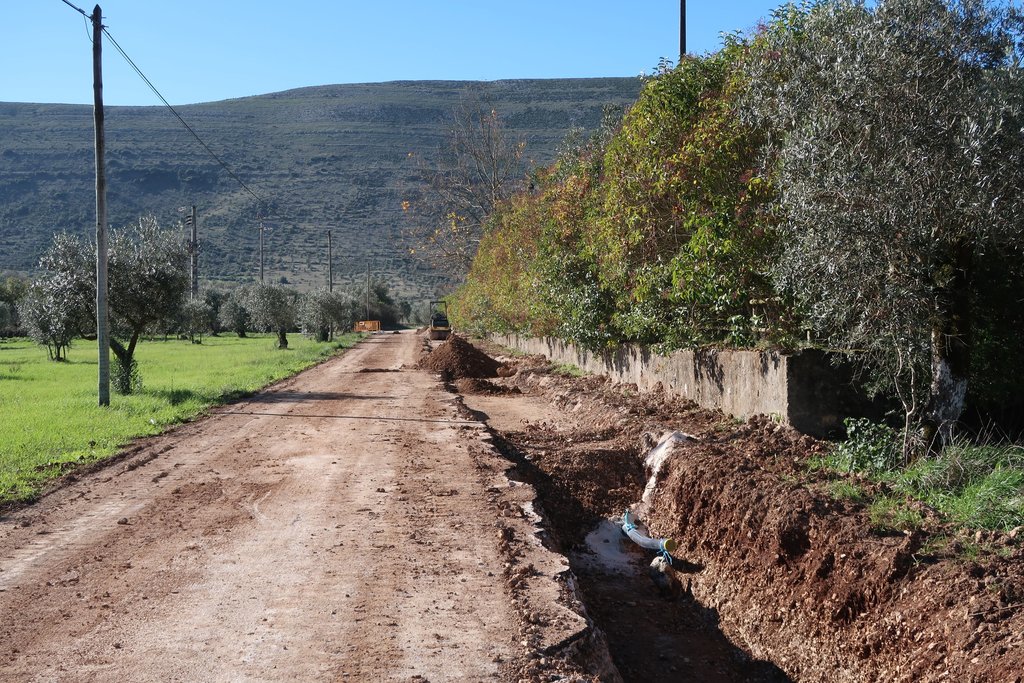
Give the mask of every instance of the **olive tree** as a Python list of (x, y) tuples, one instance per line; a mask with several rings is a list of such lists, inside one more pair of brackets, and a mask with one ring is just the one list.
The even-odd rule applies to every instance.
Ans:
[(187, 246), (175, 231), (163, 230), (153, 217), (141, 218), (136, 224), (112, 232), (108, 252), (108, 290), (110, 329), (110, 346), (115, 355), (117, 362), (113, 379), (117, 391), (130, 394), (137, 384), (137, 370), (134, 355), (138, 341), (148, 327), (164, 319), (175, 317), (183, 303), (190, 285)]
[(194, 299), (184, 303), (181, 308), (178, 323), (181, 333), (187, 336), (192, 343), (201, 344), (203, 334), (212, 329), (212, 323), (216, 319), (209, 303), (204, 300)]
[(72, 339), (89, 327), (95, 291), (88, 279), (92, 266), (89, 253), (79, 238), (60, 232), (39, 261), (39, 267), (42, 272), (32, 283), (18, 303), (18, 314), (30, 337), (40, 344), (46, 346), (50, 360), (64, 360)]
[(213, 288), (204, 290), (202, 297), (207, 307), (208, 313), (208, 319), (207, 328), (213, 336), (217, 336), (224, 329), (221, 323), (221, 318), (220, 314), (221, 308), (228, 296), (227, 292)]
[(969, 379), (972, 336), (971, 296), (979, 261), (987, 250), (1012, 249), (1024, 230), (1022, 199), (1024, 164), (1020, 18), (1012, 12), (985, 0), (880, 0), (872, 6), (849, 0), (780, 8), (770, 26), (752, 41), (747, 60), (749, 94), (742, 107), (749, 120), (771, 131), (765, 159), (778, 175), (778, 206), (783, 252), (775, 273), (779, 286), (796, 294), (808, 319), (827, 343), (860, 351), (859, 358), (904, 401), (908, 435), (917, 424), (931, 447), (947, 445), (963, 409)]
[(332, 338), (334, 329), (350, 330), (355, 321), (355, 303), (351, 296), (321, 288), (306, 293), (299, 302), (298, 313), (298, 320), (305, 334), (314, 338), (318, 341), (326, 341)]
[[(108, 248), (108, 309), (110, 328), (110, 347), (117, 360), (113, 379), (115, 390), (125, 394), (130, 393), (138, 386), (138, 373), (134, 355), (138, 341), (149, 326), (177, 315), (189, 286), (187, 251), (184, 243), (175, 232), (162, 230), (154, 218), (142, 218), (138, 223), (112, 232)], [(39, 263), (55, 285), (46, 290), (46, 297), (51, 306), (69, 305), (81, 320), (95, 320), (95, 246), (87, 244), (77, 237), (62, 234), (56, 236), (53, 244)]]
[(30, 337), (38, 343), (46, 347), (50, 359), (56, 361), (65, 360), (67, 351), (72, 339), (78, 333), (78, 320), (81, 314), (68, 305), (68, 300), (52, 294), (50, 286), (53, 282), (46, 280), (39, 280), (31, 286), (26, 294), (19, 302), (19, 316), (23, 322)]
[(5, 335), (15, 336), (19, 334), (20, 320), (18, 313), (18, 305), (27, 293), (30, 284), (28, 280), (17, 276), (9, 276), (0, 281), (0, 336)]
[(220, 326), (235, 333), (240, 338), (244, 338), (250, 328), (251, 323), (246, 305), (247, 289), (243, 286), (229, 292), (219, 307), (218, 315)]
[(278, 349), (288, 349), (287, 332), (296, 327), (297, 303), (297, 294), (292, 290), (279, 286), (259, 283), (247, 289), (245, 301), (246, 310), (253, 325), (259, 329), (276, 332), (278, 339)]

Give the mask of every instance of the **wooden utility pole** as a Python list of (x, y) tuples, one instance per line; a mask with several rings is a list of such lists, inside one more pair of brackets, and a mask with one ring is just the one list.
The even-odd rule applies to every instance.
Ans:
[(194, 302), (198, 297), (198, 250), (197, 227), (197, 208), (192, 204), (189, 219), (191, 230), (190, 234), (189, 249), (191, 260), (190, 264), (191, 278), (191, 298)]
[(93, 79), (94, 101), (96, 217), (96, 318), (98, 353), (98, 405), (109, 406), (110, 398), (108, 307), (107, 298), (107, 262), (108, 258), (106, 188), (104, 161), (105, 148), (104, 129), (104, 111), (102, 91), (102, 12), (100, 6), (96, 5), (91, 16), (93, 39)]
[(680, 57), (679, 61), (682, 62), (686, 54), (686, 0), (680, 0), (680, 49), (679, 51)]
[(259, 256), (260, 264), (259, 268), (260, 278), (260, 283), (264, 283), (264, 227), (261, 221), (259, 228)]
[(329, 292), (333, 292), (333, 268), (332, 249), (331, 230), (327, 230), (328, 259), (328, 286)]

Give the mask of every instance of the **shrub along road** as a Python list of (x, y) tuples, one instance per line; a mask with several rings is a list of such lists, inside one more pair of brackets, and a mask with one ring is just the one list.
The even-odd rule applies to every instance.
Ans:
[(425, 678), (435, 680), (515, 679), (537, 651), (583, 634), (583, 619), (555, 601), (565, 561), (543, 550), (519, 508), (525, 487), (505, 480), (503, 463), (483, 440), (484, 433), (433, 375), (414, 368), (422, 337), (406, 334), (370, 337), (354, 349), (246, 401), (221, 408), (210, 417), (136, 444), (125, 457), (96, 472), (82, 475), (33, 504), (0, 517), (0, 675), (3, 680), (304, 680)]

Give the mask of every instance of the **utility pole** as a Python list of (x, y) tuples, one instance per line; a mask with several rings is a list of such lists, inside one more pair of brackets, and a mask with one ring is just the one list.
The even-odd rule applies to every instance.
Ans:
[(194, 302), (198, 297), (198, 250), (197, 227), (197, 209), (195, 205), (191, 205), (191, 213), (188, 218), (191, 229), (189, 245), (189, 249), (191, 260), (190, 266), (191, 274), (191, 298)]
[(365, 320), (370, 320), (370, 306), (369, 302), (370, 298), (370, 264), (368, 259), (367, 263), (366, 278), (366, 315)]
[(680, 0), (680, 57), (679, 61), (682, 62), (686, 54), (686, 0)]
[(98, 355), (98, 405), (109, 406), (110, 399), (108, 307), (107, 296), (107, 263), (108, 259), (106, 187), (104, 161), (105, 146), (104, 131), (104, 111), (102, 91), (102, 11), (97, 3), (91, 15), (93, 39), (93, 80), (94, 102), (96, 212), (96, 316)]
[(328, 286), (329, 292), (333, 292), (333, 270), (332, 249), (331, 230), (327, 230), (328, 259)]
[(260, 266), (259, 270), (260, 276), (260, 283), (263, 284), (264, 280), (264, 227), (261, 220), (259, 227), (259, 254)]

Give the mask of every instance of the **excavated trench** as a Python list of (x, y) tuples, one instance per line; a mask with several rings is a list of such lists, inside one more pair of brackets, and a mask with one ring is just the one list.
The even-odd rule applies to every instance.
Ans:
[[(531, 371), (502, 372), (502, 365), (455, 335), (445, 344), (428, 344), (419, 365), (440, 374), (461, 397), (469, 415), (488, 424), (493, 447), (510, 462), (509, 478), (531, 485), (538, 495), (533, 507), (546, 521), (545, 543), (569, 559), (577, 596), (602, 638), (623, 681), (647, 682), (693, 680), (717, 683), (749, 681), (771, 683), (790, 680), (777, 666), (756, 659), (728, 639), (719, 627), (717, 612), (698, 601), (686, 587), (687, 577), (703, 568), (676, 558), (672, 572), (681, 580), (674, 590), (657, 585), (648, 569), (654, 555), (630, 542), (612, 520), (637, 503), (648, 484), (641, 453), (642, 439), (634, 428), (624, 433), (617, 424), (567, 421), (522, 420), (516, 429), (501, 429), (492, 424), (488, 413), (508, 409), (508, 401), (522, 400), (521, 380), (530, 381)], [(584, 670), (604, 672), (603, 680), (610, 680), (603, 657), (599, 665), (578, 662)], [(531, 379), (543, 381), (541, 370)], [(484, 395), (489, 401), (473, 400)]]
[[(675, 591), (653, 581), (649, 566), (654, 555), (629, 541), (614, 520), (639, 501), (648, 483), (641, 451), (643, 439), (636, 429), (621, 430), (620, 420), (594, 422), (588, 418), (554, 422), (524, 419), (517, 429), (496, 429), (485, 410), (501, 412), (525, 392), (535, 393), (537, 380), (543, 384), (547, 369), (503, 366), (455, 335), (446, 344), (425, 345), (421, 366), (439, 373), (462, 398), (471, 416), (488, 424), (494, 448), (511, 463), (508, 477), (531, 485), (536, 492), (535, 510), (543, 517), (549, 533), (544, 540), (551, 548), (569, 559), (578, 598), (602, 638), (623, 682), (697, 680), (711, 683), (756, 682), (772, 683), (790, 680), (776, 665), (758, 660), (729, 640), (719, 627), (717, 611), (699, 602), (687, 588), (688, 577), (704, 568), (680, 557), (674, 560)], [(577, 662), (593, 673), (607, 668), (602, 660), (599, 665)], [(491, 399), (483, 403), (473, 399), (482, 395)]]
[[(546, 541), (570, 561), (576, 591), (624, 681), (943, 681), (1024, 681), (1024, 533), (971, 531), (969, 538), (922, 507), (923, 527), (907, 532), (881, 530), (872, 523), (866, 505), (829, 494), (835, 475), (810, 471), (806, 464), (829, 446), (763, 418), (735, 422), (658, 391), (641, 393), (599, 377), (565, 377), (542, 357), (502, 357), (500, 348), (483, 346), (505, 363), (490, 374), (454, 384), (468, 408), (489, 425), (494, 446), (511, 465), (508, 475), (531, 485), (550, 534)], [(678, 429), (694, 435), (671, 454), (639, 512), (654, 534), (677, 540), (674, 568), (680, 589), (666, 591), (649, 568), (653, 555), (627, 542), (614, 521), (640, 501), (649, 479), (642, 459), (665, 433)]]
[[(538, 489), (538, 505), (552, 532), (551, 542), (569, 559), (581, 599), (591, 619), (605, 635), (612, 659), (626, 683), (690, 680), (717, 683), (759, 682), (774, 683), (790, 680), (781, 669), (768, 662), (759, 661), (729, 640), (719, 627), (717, 611), (702, 604), (686, 588), (688, 576), (703, 568), (676, 557), (673, 563), (683, 591), (667, 591), (651, 579), (649, 566), (655, 555), (638, 547), (626, 538), (616, 522), (603, 516), (609, 505), (623, 509), (638, 502), (646, 482), (638, 449), (575, 444), (573, 461), (582, 467), (571, 472), (548, 456), (555, 445), (524, 432), (500, 433), (493, 439), (500, 452), (517, 466), (512, 474)], [(595, 508), (594, 501), (602, 499), (606, 502)]]
[[(806, 464), (830, 446), (764, 418), (736, 422), (660, 391), (643, 392), (596, 377), (564, 377), (542, 356), (513, 357), (481, 344), (505, 363), (486, 375), (454, 384), (475, 417), (487, 423), (497, 450), (510, 462), (509, 476), (531, 484), (550, 534), (546, 542), (569, 559), (576, 593), (624, 681), (943, 681), (1024, 681), (1024, 533), (1013, 531), (964, 532), (922, 507), (923, 526), (907, 532), (884, 530), (872, 522), (866, 505), (829, 493), (838, 476), (810, 470)], [(648, 569), (652, 556), (625, 540), (615, 521), (642, 499), (649, 478), (642, 459), (663, 435), (676, 429), (694, 435), (674, 448), (638, 512), (656, 536), (677, 540), (674, 569), (679, 589), (664, 589), (664, 574)]]

